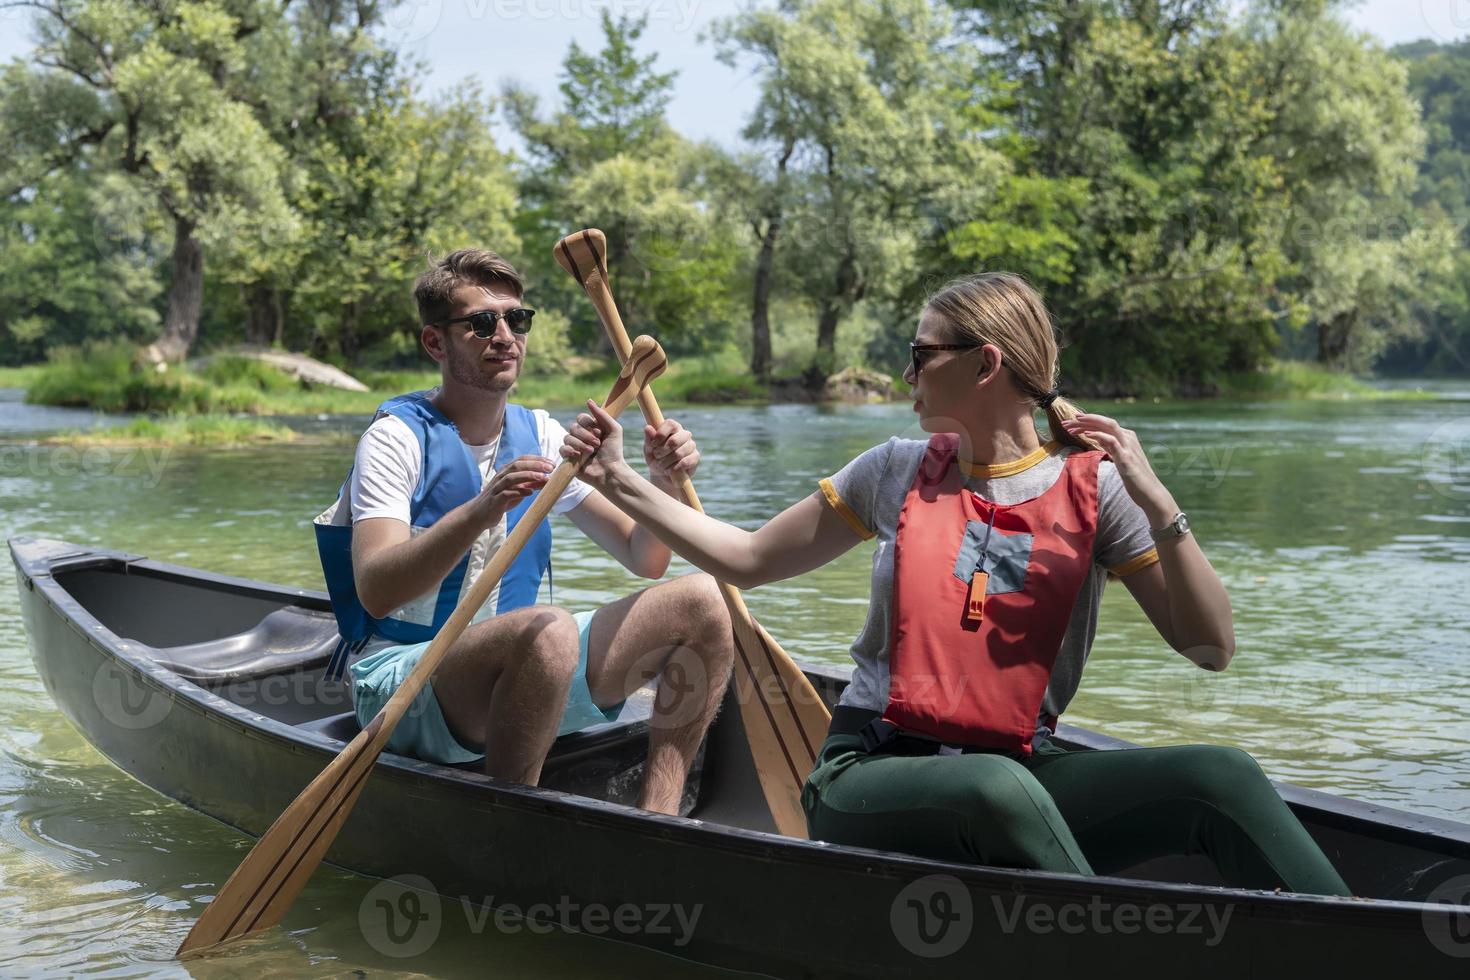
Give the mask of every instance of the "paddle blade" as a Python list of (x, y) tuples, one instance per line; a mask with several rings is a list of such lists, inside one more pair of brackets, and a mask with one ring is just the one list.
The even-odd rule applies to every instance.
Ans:
[(378, 716), (308, 785), (259, 840), (204, 911), (179, 948), (175, 956), (194, 955), (218, 944), (277, 925), (331, 846), (361, 792), (386, 741), (382, 715)]
[(607, 246), (603, 232), (597, 229), (586, 229), (571, 234), (561, 239), (554, 248), (554, 255), (558, 264), (584, 286), (586, 277), (595, 270), (603, 279), (607, 280), (607, 268), (606, 264)]

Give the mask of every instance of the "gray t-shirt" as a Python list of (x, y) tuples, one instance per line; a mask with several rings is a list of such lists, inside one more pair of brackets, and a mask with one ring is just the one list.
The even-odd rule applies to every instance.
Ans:
[[(851, 651), (856, 667), (840, 704), (882, 711), (889, 696), (889, 659), (896, 523), (926, 449), (926, 441), (894, 438), (862, 454), (820, 485), (827, 502), (861, 534), (878, 539), (872, 564), (869, 616)], [(1099, 513), (1091, 573), (1084, 579), (1044, 697), (1038, 721), (1038, 735), (1045, 736), (1075, 694), (1095, 633), (1102, 593), (1109, 571), (1121, 576), (1141, 570), (1157, 560), (1146, 517), (1128, 495), (1114, 464), (1104, 459), (1098, 469)], [(1046, 491), (1062, 473), (1064, 458), (1075, 450), (1048, 442), (1044, 449), (1017, 463), (978, 468), (965, 485), (986, 500), (1007, 505), (1024, 502)]]

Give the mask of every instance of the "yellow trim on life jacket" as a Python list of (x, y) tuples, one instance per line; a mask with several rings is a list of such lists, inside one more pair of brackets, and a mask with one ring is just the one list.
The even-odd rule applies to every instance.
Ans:
[(976, 464), (957, 457), (957, 462), (961, 470), (967, 477), (987, 479), (1009, 477), (1025, 471), (1042, 462), (1060, 448), (1060, 443), (1054, 440), (1049, 440), (1027, 455), (1016, 460), (1002, 463), (986, 464)]
[(1159, 561), (1159, 557), (1156, 548), (1151, 548), (1120, 565), (1107, 569), (1113, 574), (1121, 578), (1141, 570)]
[(875, 537), (875, 532), (867, 528), (848, 504), (841, 499), (830, 479), (822, 479), (819, 485), (826, 502), (864, 541)]

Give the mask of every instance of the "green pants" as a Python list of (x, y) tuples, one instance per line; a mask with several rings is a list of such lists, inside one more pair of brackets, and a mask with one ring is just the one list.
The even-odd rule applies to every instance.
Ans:
[(1347, 886), (1248, 753), (1235, 748), (1197, 745), (1072, 753), (1040, 740), (1033, 755), (1021, 761), (1002, 754), (930, 755), (865, 754), (858, 736), (832, 735), (825, 743), (802, 795), (812, 838), (953, 861), (1084, 874), (1113, 874), (1154, 856), (1202, 854), (1212, 859), (1227, 885), (1348, 896)]

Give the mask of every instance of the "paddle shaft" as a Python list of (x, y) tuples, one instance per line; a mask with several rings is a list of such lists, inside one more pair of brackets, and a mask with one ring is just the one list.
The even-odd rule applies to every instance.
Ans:
[[(502, 577), (580, 469), (581, 461), (566, 460), (557, 467), (416, 664), (381, 711), (298, 796), (264, 834), (191, 929), (175, 955), (193, 953), (278, 923), (328, 850), (366, 784), (368, 776), (396, 726)], [(639, 338), (641, 350), (623, 369), (603, 406), (614, 417), (624, 410), (647, 380), (661, 372), (665, 361), (661, 350), (646, 338)]]
[[(723, 581), (718, 585), (731, 617), (737, 652), (736, 671), (740, 709), (764, 796), (779, 832), (787, 836), (807, 838), (806, 817), (800, 801), (802, 786), (815, 765), (816, 752), (830, 724), (830, 713), (806, 676), (769, 634), (754, 620), (739, 590)], [(627, 361), (633, 348), (616, 306), (601, 260), (586, 266), (578, 264), (566, 244), (575, 234), (558, 245), (558, 259), (581, 283), (621, 360)], [(651, 386), (644, 386), (637, 396), (647, 423), (657, 427), (664, 418)], [(675, 486), (686, 505), (705, 513), (688, 474), (675, 473)]]

